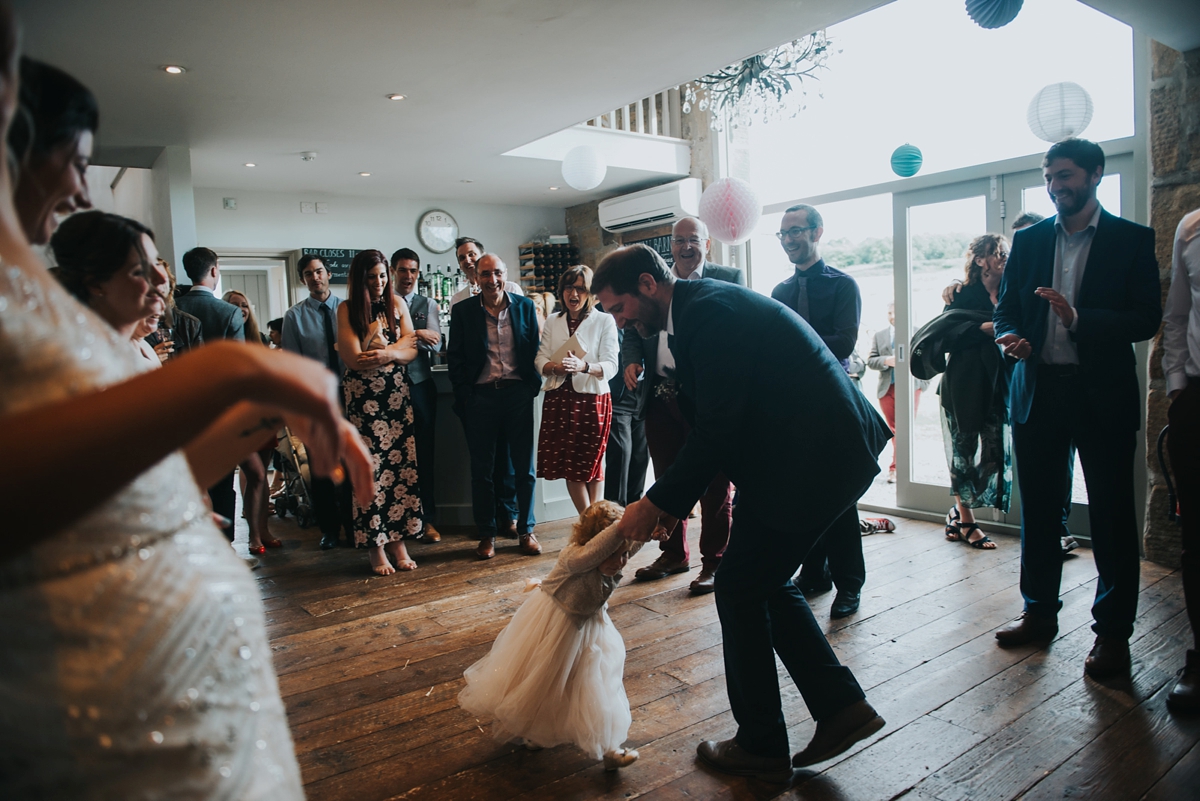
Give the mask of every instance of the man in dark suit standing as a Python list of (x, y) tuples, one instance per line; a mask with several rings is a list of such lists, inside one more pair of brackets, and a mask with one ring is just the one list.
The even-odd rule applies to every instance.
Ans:
[[(626, 387), (623, 373), (625, 365), (622, 360), (621, 368), (609, 382), (613, 411), (605, 458), (605, 476), (604, 499), (625, 506), (641, 498), (644, 492), (649, 456), (645, 430), (645, 421), (639, 416), (640, 394), (638, 389), (631, 390)], [(618, 328), (618, 347), (622, 350), (626, 332)], [(628, 336), (638, 336), (632, 330)]]
[(1021, 590), (1026, 607), (1020, 619), (995, 633), (1002, 647), (1049, 640), (1056, 634), (1062, 564), (1060, 540), (1063, 505), (1068, 493), (1067, 466), (1073, 444), (1079, 455), (1089, 491), (1089, 519), (1099, 581), (1093, 608), (1095, 644), (1084, 666), (1093, 679), (1129, 673), (1129, 639), (1133, 631), (1139, 587), (1139, 553), (1134, 490), (1135, 444), (1142, 415), (1134, 343), (1155, 336), (1162, 314), (1153, 230), (1110, 215), (1098, 204), (1095, 193), (1104, 173), (1104, 153), (1097, 144), (1072, 138), (1051, 146), (1043, 160), (1044, 181), (1059, 214), (1016, 233), (1002, 282), (994, 322), (997, 343), (1017, 362), (1010, 382), (1009, 401), (1022, 502)]
[(505, 290), (506, 266), (496, 255), (485, 253), (475, 264), (480, 293), (453, 306), (447, 355), (449, 376), (455, 393), (454, 411), (462, 420), (471, 460), (473, 514), (481, 538), (476, 553), (481, 560), (494, 557), (497, 528), (494, 477), (497, 443), (505, 440), (509, 446), (517, 493), (519, 549), (528, 556), (542, 553), (533, 529), (535, 523), (533, 507), (535, 485), (534, 456), (534, 400), (542, 385), (534, 363), (539, 345), (539, 330), (532, 300)]
[[(200, 320), (203, 342), (214, 342), (224, 339), (244, 341), (244, 318), (241, 309), (216, 297), (215, 292), (220, 280), (220, 269), (217, 254), (208, 248), (198, 247), (187, 251), (182, 258), (184, 270), (192, 282), (191, 288), (176, 300), (176, 306)], [(223, 533), (232, 543), (235, 533), (234, 519), (236, 507), (236, 497), (234, 485), (234, 470), (207, 489), (213, 511), (230, 521), (223, 529)]]
[[(823, 233), (823, 219), (815, 207), (801, 204), (787, 209), (781, 221), (778, 237), (789, 260), (795, 267), (794, 274), (774, 288), (771, 297), (790, 308), (808, 323), (845, 370), (849, 372), (849, 359), (857, 341), (861, 315), (861, 297), (857, 282), (849, 275), (825, 264), (819, 253), (819, 242)], [(831, 619), (847, 617), (858, 610), (866, 572), (857, 509), (852, 506), (819, 540), (805, 559), (795, 583), (806, 594), (821, 594), (836, 585), (837, 593), (830, 611)]]
[(424, 525), (421, 538), (430, 542), (439, 542), (441, 537), (436, 528), (435, 479), (435, 444), (434, 440), (437, 405), (437, 390), (432, 376), (430, 358), (432, 353), (439, 352), (442, 339), (440, 329), (439, 309), (436, 303), (417, 293), (420, 265), (419, 254), (408, 248), (402, 248), (393, 253), (390, 260), (395, 294), (404, 299), (409, 308), (418, 343), (418, 356), (406, 366), (414, 412), (414, 436), (416, 444), (418, 475)]
[[(645, 341), (635, 332), (629, 332), (622, 344), (622, 359), (626, 389), (639, 392), (637, 416), (644, 420), (649, 452), (657, 474), (663, 473), (673, 463), (687, 438), (690, 427), (680, 409), (676, 396), (677, 385), (664, 332), (657, 332)], [(700, 548), (702, 559), (700, 575), (691, 583), (691, 592), (699, 594), (713, 591), (715, 576), (729, 538), (732, 507), (732, 485), (723, 474), (717, 473), (701, 499), (701, 519)], [(741, 269), (708, 263), (707, 256), (711, 243), (706, 225), (697, 218), (686, 217), (673, 224), (671, 240), (674, 278), (691, 281), (707, 278), (745, 286), (745, 276)], [(642, 580), (654, 580), (689, 570), (690, 553), (687, 540), (686, 515), (661, 545), (661, 554), (655, 562), (636, 571), (635, 577)]]
[[(638, 244), (612, 252), (599, 264), (592, 289), (620, 327), (636, 329), (644, 338), (665, 330), (678, 384), (679, 404), (692, 424), (683, 448), (642, 499), (628, 506), (620, 525), (625, 537), (646, 542), (656, 529), (670, 529), (721, 472), (740, 490), (729, 543), (715, 580), (716, 605), (721, 621), (728, 694), (739, 732), (729, 741), (700, 743), (699, 757), (720, 771), (787, 782), (792, 767), (824, 762), (885, 725), (868, 702), (850, 670), (840, 664), (791, 578), (816, 539), (854, 504), (879, 471), (878, 457), (891, 433), (810, 326), (785, 307), (752, 291), (720, 281), (678, 281), (654, 251)], [(790, 760), (774, 655), (778, 653), (817, 722), (816, 734), (806, 749)], [(754, 330), (757, 347), (749, 348), (728, 332)]]

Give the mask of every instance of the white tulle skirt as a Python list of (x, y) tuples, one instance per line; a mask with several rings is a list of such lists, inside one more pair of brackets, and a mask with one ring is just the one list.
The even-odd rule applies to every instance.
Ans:
[(629, 704), (623, 685), (624, 643), (604, 608), (586, 619), (567, 614), (551, 596), (537, 589), (497, 638), (488, 654), (465, 671), (466, 686), (459, 695), (460, 706), (475, 715), (493, 717), (495, 738), (504, 742), (519, 737), (534, 745), (548, 748), (571, 742), (595, 759), (623, 745), (632, 721)]

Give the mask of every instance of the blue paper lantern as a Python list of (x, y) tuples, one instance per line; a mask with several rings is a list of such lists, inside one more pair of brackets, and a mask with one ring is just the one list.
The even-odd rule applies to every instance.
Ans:
[(1005, 26), (1015, 19), (1022, 7), (1024, 0), (966, 0), (966, 10), (969, 17), (984, 29), (995, 29)]
[(923, 157), (921, 151), (913, 145), (907, 143), (895, 149), (891, 157), (891, 167), (894, 173), (901, 177), (911, 177), (919, 171), (923, 163)]

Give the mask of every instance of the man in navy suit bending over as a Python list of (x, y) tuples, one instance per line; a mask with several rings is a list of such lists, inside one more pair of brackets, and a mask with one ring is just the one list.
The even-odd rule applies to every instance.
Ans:
[[(626, 538), (647, 541), (657, 528), (671, 530), (721, 472), (740, 490), (729, 542), (715, 579), (716, 604), (722, 628), (728, 694), (739, 733), (729, 741), (700, 743), (699, 757), (720, 771), (781, 782), (789, 780), (792, 768), (829, 759), (884, 726), (849, 669), (840, 665), (799, 590), (790, 581), (816, 539), (859, 499), (878, 471), (878, 456), (892, 434), (819, 337), (789, 309), (748, 289), (725, 282), (676, 280), (657, 253), (641, 244), (610, 253), (597, 268), (592, 290), (621, 328), (633, 328), (644, 338), (665, 330), (678, 388), (679, 407), (692, 426), (680, 453), (642, 499), (630, 505), (620, 525)], [(777, 652), (818, 723), (810, 745), (791, 760), (775, 665)], [(733, 332), (755, 330), (758, 344), (749, 351)]]
[(1072, 444), (1079, 454), (1088, 490), (1092, 545), (1099, 578), (1093, 608), (1095, 643), (1084, 668), (1094, 679), (1129, 673), (1129, 639), (1133, 631), (1139, 587), (1139, 556), (1134, 487), (1135, 443), (1141, 420), (1139, 387), (1133, 343), (1154, 337), (1162, 317), (1153, 230), (1113, 216), (1100, 207), (1095, 194), (1105, 168), (1102, 148), (1088, 140), (1068, 139), (1051, 146), (1042, 162), (1046, 186), (1059, 214), (1015, 233), (994, 319), (996, 339), (1006, 354), (1019, 360), (1010, 381), (1009, 400), (1022, 505), (1021, 589), (1025, 606), (1021, 619), (995, 633), (1001, 647), (1048, 641), (1056, 635), (1062, 563), (1060, 539), (1063, 506), (1068, 492), (1068, 465)]

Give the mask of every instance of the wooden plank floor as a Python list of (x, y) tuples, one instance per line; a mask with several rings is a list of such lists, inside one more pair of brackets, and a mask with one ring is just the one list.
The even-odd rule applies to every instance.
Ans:
[[(519, 556), (514, 541), (502, 540), (495, 560), (476, 562), (468, 530), (448, 531), (441, 544), (412, 546), (419, 570), (386, 578), (370, 577), (365, 551), (319, 551), (317, 531), (273, 519), (273, 531), (286, 545), (267, 554), (255, 574), (266, 606), (269, 636), (307, 793), (313, 801), (396, 799), (788, 798), (793, 799), (1167, 799), (1200, 798), (1200, 721), (1169, 716), (1164, 701), (1191, 640), (1178, 573), (1144, 562), (1132, 681), (1102, 684), (1083, 678), (1082, 663), (1092, 643), (1090, 607), (1097, 583), (1090, 550), (1080, 550), (1064, 564), (1060, 634), (1049, 650), (996, 648), (993, 631), (1020, 612), (1018, 540), (994, 534), (1000, 548), (987, 553), (944, 541), (939, 525), (898, 519), (897, 532), (864, 538), (868, 576), (860, 613), (847, 620), (828, 623), (831, 593), (813, 601), (838, 656), (849, 665), (888, 724), (882, 733), (785, 787), (723, 776), (698, 765), (694, 750), (699, 740), (727, 738), (736, 731), (725, 692), (720, 633), (712, 597), (687, 594), (694, 572), (651, 583), (627, 582), (614, 593), (609, 612), (627, 644), (626, 685), (634, 716), (629, 743), (642, 754), (635, 766), (612, 775), (569, 746), (534, 753), (493, 741), (486, 721), (466, 714), (455, 704), (464, 669), (481, 657), (524, 599), (526, 579), (547, 574), (569, 531), (568, 520), (537, 527), (545, 552), (539, 559)], [(782, 667), (781, 689), (793, 752), (808, 742), (815, 724)], [(656, 556), (653, 546), (634, 558), (627, 575)]]

